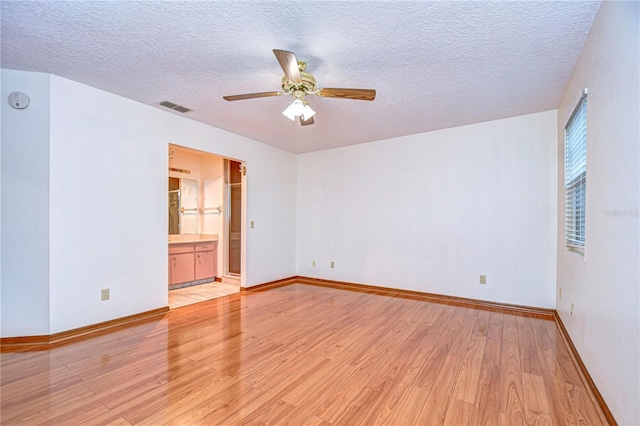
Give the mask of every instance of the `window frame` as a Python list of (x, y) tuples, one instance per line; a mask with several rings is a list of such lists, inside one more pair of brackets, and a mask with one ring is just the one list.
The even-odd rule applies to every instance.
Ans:
[[(586, 246), (586, 216), (587, 182), (587, 151), (588, 129), (588, 113), (587, 90), (585, 89), (575, 107), (564, 128), (564, 170), (565, 214), (565, 247), (569, 250), (583, 254)], [(577, 122), (574, 120), (582, 120)]]

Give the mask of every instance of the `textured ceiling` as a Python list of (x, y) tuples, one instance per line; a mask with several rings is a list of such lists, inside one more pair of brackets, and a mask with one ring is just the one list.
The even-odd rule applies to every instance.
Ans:
[[(91, 1), (75, 2), (1, 1), (1, 63), (4, 68), (51, 73), (154, 106), (164, 98), (195, 110), (185, 116), (292, 152), (307, 152), (531, 113), (556, 108), (600, 4), (592, 1), (533, 2), (488, 1), (380, 2), (230, 2)], [(226, 102), (221, 96), (279, 90), (283, 73), (272, 52), (273, 48), (294, 51), (318, 81), (318, 87), (376, 88), (378, 94), (374, 102), (307, 97), (316, 112), (315, 125), (302, 127), (280, 114), (291, 101), (289, 96)]]

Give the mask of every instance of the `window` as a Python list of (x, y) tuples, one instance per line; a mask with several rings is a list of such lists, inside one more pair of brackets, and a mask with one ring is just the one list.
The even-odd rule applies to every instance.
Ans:
[(584, 94), (578, 104), (565, 127), (565, 179), (564, 183), (565, 191), (565, 243), (568, 248), (582, 250), (585, 245), (585, 220), (586, 198), (586, 154), (587, 132), (587, 99), (586, 88)]

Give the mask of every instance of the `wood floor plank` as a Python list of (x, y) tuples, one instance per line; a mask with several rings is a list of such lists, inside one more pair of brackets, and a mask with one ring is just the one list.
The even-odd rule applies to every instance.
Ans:
[(306, 423), (310, 418), (321, 419), (312, 414), (321, 402), (327, 401), (355, 372), (357, 368), (351, 365), (343, 365), (337, 368), (334, 363), (329, 363), (322, 369), (320, 369), (299, 386), (295, 388), (284, 396), (283, 400), (295, 406), (296, 410), (283, 419), (283, 423), (292, 424), (292, 425)]
[[(136, 380), (128, 380), (123, 383), (120, 379), (120, 383), (115, 382), (112, 387), (98, 394), (104, 405), (111, 409), (117, 408), (136, 400), (139, 398), (144, 398), (150, 394), (158, 393), (158, 391), (169, 383), (173, 385), (177, 385), (181, 382), (177, 380), (172, 380), (172, 376), (179, 374), (185, 378), (190, 377), (195, 380), (200, 376), (207, 376), (210, 380), (216, 377), (214, 372), (205, 366), (198, 368), (188, 368), (193, 365), (189, 362), (174, 367), (160, 374), (148, 375)], [(180, 372), (186, 367), (187, 369), (185, 373)]]
[(108, 412), (109, 410), (101, 403), (97, 399), (90, 404), (78, 401), (78, 403), (71, 405), (66, 403), (63, 410), (57, 409), (51, 413), (49, 413), (41, 419), (33, 423), (44, 426), (64, 424), (68, 419), (73, 419), (74, 424), (82, 425), (93, 421), (98, 416)]
[(603, 424), (604, 417), (585, 386), (553, 321), (532, 317), (426, 301), (413, 297), (390, 296), (377, 290), (356, 291), (301, 284), (293, 284), (258, 292), (247, 292), (176, 309), (161, 318), (115, 328), (109, 331), (46, 348), (16, 349), (0, 354), (0, 425), (70, 424), (123, 426), (173, 424), (306, 424), (327, 426), (341, 424), (394, 425)]
[(470, 424), (473, 411), (473, 404), (453, 398), (447, 408), (443, 424), (450, 425), (456, 425), (461, 426)]
[(20, 406), (9, 404), (2, 406), (2, 423), (6, 422), (9, 424), (25, 424), (50, 423), (50, 419), (57, 416), (72, 417), (75, 411), (81, 411), (84, 409), (91, 409), (98, 403), (95, 395), (80, 383), (76, 383), (63, 389), (53, 392), (46, 396), (42, 396), (34, 399), (28, 403), (28, 411)]
[(105, 423), (105, 426), (131, 426), (131, 424), (122, 417), (116, 419), (115, 420), (108, 423)]
[[(357, 368), (355, 373), (333, 397), (324, 402), (315, 415), (333, 423), (340, 417), (345, 417), (349, 411), (353, 411), (354, 406), (349, 403), (359, 397), (378, 395), (378, 382), (383, 373), (394, 370), (393, 362), (402, 351), (403, 344), (411, 346), (412, 338), (418, 338), (420, 334), (416, 334), (416, 330), (425, 328), (419, 318), (408, 317), (409, 322), (414, 324), (414, 328), (397, 328), (387, 329), (387, 334), (382, 336), (387, 338), (387, 345), (377, 345), (379, 353), (370, 352), (368, 357), (362, 358), (361, 351), (345, 351), (335, 358), (334, 361), (347, 362), (354, 356), (359, 362), (350, 364)], [(360, 388), (360, 393), (354, 395), (352, 400), (343, 397), (345, 393), (354, 393)], [(417, 370), (417, 366), (413, 366), (413, 370)], [(366, 413), (373, 411), (368, 409)], [(422, 316), (418, 313), (418, 317)]]
[[(127, 393), (126, 389), (132, 386), (136, 386), (150, 377), (161, 376), (167, 376), (173, 369), (180, 368), (187, 368), (194, 365), (194, 362), (187, 358), (179, 356), (171, 351), (167, 351), (162, 364), (155, 364), (147, 363), (147, 366), (137, 364), (137, 368), (132, 369), (125, 365), (115, 373), (112, 372), (95, 376), (83, 381), (90, 390), (97, 394), (103, 394), (106, 392), (116, 392)], [(123, 374), (128, 374), (128, 380), (122, 381)], [(161, 366), (166, 367), (163, 369), (157, 368)]]
[(243, 416), (242, 420), (237, 424), (241, 425), (248, 425), (276, 423), (280, 423), (285, 417), (296, 409), (296, 407), (283, 401), (280, 400), (273, 403), (261, 410), (247, 416)]
[(359, 411), (357, 416), (351, 416), (351, 421), (364, 424), (383, 424), (398, 407), (399, 401), (412, 383), (420, 370), (425, 354), (415, 348), (421, 347), (431, 327), (425, 325), (423, 321), (424, 316), (430, 314), (427, 310), (423, 312), (419, 310), (407, 321), (411, 325), (401, 332), (394, 333), (394, 339), (387, 344), (384, 349), (388, 353), (394, 354), (388, 361), (377, 368), (377, 373), (364, 385), (376, 399), (370, 398), (369, 408)]
[(472, 334), (468, 344), (467, 351), (464, 355), (459, 373), (458, 374), (454, 388), (453, 398), (469, 403), (473, 406), (476, 396), (479, 379), (486, 341), (486, 337), (479, 337)]
[(556, 355), (557, 349), (554, 340), (549, 336), (545, 324), (541, 322), (532, 322), (534, 325), (534, 335), (543, 373), (546, 391), (549, 396), (548, 401), (552, 418), (554, 424), (577, 424), (577, 418), (566, 385), (567, 385), (560, 369)]
[(49, 351), (37, 351), (24, 353), (17, 352), (13, 353), (2, 354), (2, 359), (11, 365), (10, 369), (3, 370), (0, 375), (0, 385), (4, 387), (10, 386), (13, 382), (20, 381), (24, 382), (25, 378), (36, 378), (43, 375), (49, 375), (53, 371), (69, 370), (63, 362), (58, 361), (55, 357), (50, 356)]
[[(474, 402), (473, 413), (471, 419), (471, 424), (493, 425), (497, 425), (499, 421), (500, 385), (500, 367), (492, 364), (482, 364), (477, 387), (476, 398)], [(486, 341), (490, 342), (494, 339), (489, 339)]]
[[(281, 380), (273, 385), (268, 391), (261, 391), (261, 394), (244, 404), (238, 406), (224, 414), (225, 418), (219, 415), (215, 416), (217, 420), (229, 422), (233, 419), (241, 418), (261, 423), (255, 419), (263, 418), (268, 415), (276, 404), (286, 404), (278, 415), (286, 416), (290, 412), (285, 409), (292, 405), (282, 401), (282, 397), (286, 395), (296, 388), (302, 386), (310, 375), (331, 363), (331, 361), (323, 358), (317, 358), (314, 362), (310, 362), (303, 364), (299, 364), (296, 370), (290, 371), (287, 380)], [(202, 420), (207, 422), (207, 416)]]
[(522, 371), (520, 359), (520, 348), (517, 327), (517, 318), (508, 314), (504, 319), (502, 349), (501, 375), (500, 384), (500, 413), (515, 424), (525, 424), (524, 413), (524, 407), (522, 385)]
[[(81, 379), (73, 372), (64, 366), (52, 368), (51, 370), (40, 372), (31, 376), (26, 376), (21, 379), (11, 381), (2, 387), (3, 393), (2, 404), (20, 404), (38, 397), (39, 394), (46, 395), (59, 389), (64, 388), (74, 383), (81, 382)], [(33, 389), (39, 389), (40, 391), (36, 393)]]
[(605, 423), (607, 419), (603, 418), (603, 414), (593, 402), (585, 388), (581, 386), (568, 386), (568, 390), (579, 424), (594, 424)]
[(370, 408), (368, 415), (362, 420), (366, 424), (384, 424), (399, 407), (404, 395), (414, 383), (426, 359), (426, 353), (417, 348), (422, 347), (430, 328), (421, 324), (402, 345), (385, 370), (381, 370), (376, 378), (377, 383), (369, 384), (374, 387), (382, 386), (382, 391), (380, 397), (375, 405)]
[(468, 347), (469, 339), (474, 329), (478, 314), (478, 311), (474, 309), (467, 309), (466, 308), (465, 316), (461, 325), (456, 329), (455, 336), (448, 353), (449, 355), (460, 358), (464, 357)]
[(496, 425), (499, 423), (500, 401), (500, 376), (502, 360), (503, 325), (505, 314), (498, 312), (490, 312), (489, 316), (480, 316), (486, 325), (485, 334), (486, 338), (480, 373), (478, 381), (475, 401), (471, 424)]
[(398, 405), (398, 407), (392, 414), (385, 423), (387, 425), (415, 425), (418, 419), (428, 397), (430, 390), (415, 386), (413, 386), (404, 394)]
[(500, 389), (500, 413), (512, 424), (525, 425), (524, 406), (522, 386), (522, 372), (520, 364), (519, 351), (518, 343), (510, 340), (510, 335), (508, 334), (504, 337), (508, 340), (503, 341), (503, 360), (501, 366)]
[(520, 359), (523, 373), (541, 376), (542, 372), (538, 357), (538, 353), (531, 325), (530, 318), (524, 317), (517, 317), (518, 340), (520, 349)]
[(423, 409), (419, 415), (417, 423), (425, 425), (443, 424), (447, 410), (452, 398), (454, 383), (460, 369), (461, 359), (455, 356), (447, 355), (445, 358), (438, 375), (433, 385)]
[[(324, 420), (314, 416), (307, 418), (307, 420), (303, 423), (299, 423), (303, 426), (331, 426), (331, 423), (328, 422)], [(291, 423), (284, 421), (283, 420), (282, 424), (297, 424), (295, 423)]]
[(367, 390), (365, 384), (371, 381), (376, 376), (378, 369), (392, 356), (388, 354), (380, 354), (380, 357), (374, 358), (367, 362), (358, 366), (351, 366), (357, 370), (330, 396), (324, 401), (313, 414), (318, 417), (335, 424), (339, 418), (347, 416), (348, 413), (356, 403), (360, 403), (363, 397), (362, 393), (366, 391), (366, 395), (370, 395), (371, 391)]
[(441, 311), (439, 317), (439, 322), (434, 324), (428, 332), (429, 339), (425, 340), (423, 349), (425, 360), (422, 365), (422, 367), (415, 379), (415, 385), (422, 387), (430, 391), (438, 373), (438, 371), (449, 349), (451, 340), (454, 336), (450, 333), (449, 324), (455, 316), (456, 309), (447, 305), (448, 309)]
[(551, 425), (552, 423), (548, 402), (543, 377), (525, 373), (523, 375), (523, 394), (524, 399), (526, 424), (541, 425)]
[(502, 343), (503, 339), (502, 337), (503, 323), (505, 314), (497, 312), (491, 312), (488, 329), (487, 330), (487, 342), (483, 357), (483, 363), (496, 366), (500, 366), (502, 361)]
[(491, 312), (486, 310), (479, 310), (477, 318), (474, 328), (473, 333), (474, 336), (483, 337), (488, 338), (488, 331), (490, 320)]
[(149, 424), (178, 423), (176, 419), (183, 419), (186, 424), (186, 416), (196, 420), (199, 416), (205, 416), (224, 406), (231, 400), (249, 401), (246, 395), (249, 392), (255, 392), (255, 388), (245, 385), (237, 379), (227, 376), (213, 381), (205, 375), (190, 377), (188, 381), (172, 384), (161, 393), (154, 400), (150, 400), (149, 394), (139, 397), (134, 406), (130, 407), (123, 415), (132, 425), (143, 424)]

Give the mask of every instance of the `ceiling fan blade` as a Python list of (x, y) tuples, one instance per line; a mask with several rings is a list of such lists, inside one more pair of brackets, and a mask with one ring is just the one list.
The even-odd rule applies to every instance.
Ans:
[(302, 82), (297, 60), (295, 54), (292, 52), (282, 50), (272, 49), (285, 74), (287, 78), (291, 81), (295, 83), (300, 83)]
[(233, 101), (249, 99), (266, 97), (279, 96), (284, 94), (278, 91), (274, 91), (272, 92), (264, 92), (247, 94), (227, 96), (223, 96), (223, 100), (224, 99), (228, 101)]
[(304, 120), (302, 116), (299, 117), (299, 118), (301, 126), (304, 126), (311, 125), (315, 123), (313, 117), (311, 117), (307, 120)]
[(370, 101), (374, 100), (376, 95), (376, 91), (372, 89), (360, 89), (338, 88), (321, 88), (317, 93), (317, 95), (323, 97), (336, 98), (340, 98), (358, 100), (366, 100)]

